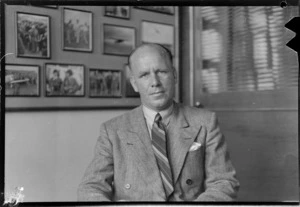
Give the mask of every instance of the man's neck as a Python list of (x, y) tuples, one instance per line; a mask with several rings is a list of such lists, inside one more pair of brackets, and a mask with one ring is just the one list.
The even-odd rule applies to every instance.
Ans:
[(146, 119), (151, 120), (151, 122), (153, 121), (156, 114), (159, 113), (162, 117), (163, 121), (167, 121), (164, 123), (168, 124), (169, 120), (170, 117), (173, 111), (174, 105), (173, 101), (172, 104), (168, 107), (163, 110), (154, 110), (144, 105), (141, 107), (143, 107), (143, 111)]

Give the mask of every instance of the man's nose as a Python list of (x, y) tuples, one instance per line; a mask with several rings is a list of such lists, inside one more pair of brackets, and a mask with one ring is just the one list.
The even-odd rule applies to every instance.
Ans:
[(160, 81), (158, 75), (154, 73), (154, 74), (151, 75), (151, 86), (154, 87), (160, 86)]

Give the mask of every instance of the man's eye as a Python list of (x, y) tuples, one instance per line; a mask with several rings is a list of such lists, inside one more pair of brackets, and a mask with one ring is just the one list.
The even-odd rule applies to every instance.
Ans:
[(141, 78), (145, 77), (149, 74), (145, 73), (143, 74), (141, 74), (140, 77)]

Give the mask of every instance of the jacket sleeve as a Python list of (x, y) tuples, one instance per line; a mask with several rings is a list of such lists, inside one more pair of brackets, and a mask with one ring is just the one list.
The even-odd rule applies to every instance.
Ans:
[(112, 144), (110, 140), (109, 140), (105, 124), (102, 124), (100, 131), (100, 135), (97, 141), (95, 148), (94, 157), (92, 161), (86, 170), (81, 183), (80, 184), (77, 192), (79, 201), (112, 201), (112, 194), (113, 172), (113, 165)]
[(230, 160), (229, 154), (227, 148), (224, 137), (221, 133), (215, 113), (213, 113), (210, 121), (207, 128), (207, 133), (205, 153), (205, 180), (204, 184), (205, 190), (202, 194), (200, 194), (196, 201), (234, 201), (237, 196), (237, 192), (239, 188), (239, 183), (236, 178), (236, 173), (234, 168)]

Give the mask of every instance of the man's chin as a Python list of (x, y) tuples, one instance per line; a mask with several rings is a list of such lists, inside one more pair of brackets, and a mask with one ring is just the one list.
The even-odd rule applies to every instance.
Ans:
[(156, 108), (154, 109), (161, 111), (159, 110), (163, 110), (167, 108), (171, 105), (172, 102), (170, 102), (163, 100), (155, 100), (157, 101), (153, 101), (153, 108)]

